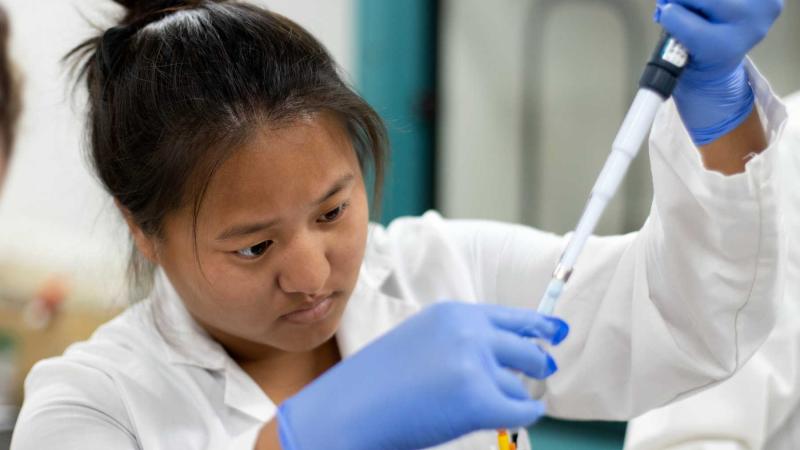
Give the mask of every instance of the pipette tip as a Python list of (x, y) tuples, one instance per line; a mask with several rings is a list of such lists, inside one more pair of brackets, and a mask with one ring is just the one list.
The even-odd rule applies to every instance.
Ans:
[(553, 315), (557, 301), (560, 297), (563, 291), (565, 285), (564, 281), (553, 277), (549, 283), (545, 292), (545, 293), (540, 302), (537, 310), (540, 314), (547, 315)]

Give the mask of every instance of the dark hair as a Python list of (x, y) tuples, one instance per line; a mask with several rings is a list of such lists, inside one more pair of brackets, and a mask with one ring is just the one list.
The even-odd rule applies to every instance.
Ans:
[(8, 42), (10, 31), (10, 26), (7, 14), (4, 9), (0, 7), (0, 156), (8, 157), (12, 150), (15, 134), (15, 127), (20, 109), (20, 101), (18, 88), (9, 55)]
[[(343, 81), (336, 65), (323, 45), (302, 27), (281, 15), (247, 4), (224, 1), (149, 1), (115, 0), (127, 8), (127, 13), (118, 25), (73, 49), (67, 57), (86, 58), (78, 67), (81, 76), (85, 76), (89, 92), (89, 135), (92, 164), (108, 192), (129, 212), (131, 218), (146, 234), (159, 237), (166, 214), (184, 206), (192, 205), (195, 224), (208, 182), (233, 149), (262, 124), (290, 121), (312, 112), (333, 112), (351, 138), (363, 171), (373, 169), (375, 198), (379, 200), (387, 149), (386, 129), (378, 114)], [(148, 266), (134, 249), (130, 267), (138, 278)]]

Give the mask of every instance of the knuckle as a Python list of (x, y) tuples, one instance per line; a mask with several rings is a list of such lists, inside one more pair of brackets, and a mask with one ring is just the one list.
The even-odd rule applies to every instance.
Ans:
[(455, 372), (454, 381), (463, 389), (470, 391), (472, 390), (472, 384), (476, 377), (476, 376), (479, 371), (479, 364), (472, 358), (460, 358), (460, 361), (456, 362), (453, 366)]
[[(728, 10), (733, 16), (738, 17), (746, 17), (749, 15), (753, 5), (753, 2), (748, 0), (729, 0), (726, 5)], [(721, 3), (720, 6), (724, 6)]]
[(451, 333), (454, 344), (458, 346), (461, 349), (467, 351), (475, 351), (476, 348), (481, 346), (483, 340), (479, 334), (478, 331), (462, 325), (463, 326), (454, 326)]
[(444, 303), (437, 303), (427, 308), (424, 312), (426, 321), (431, 323), (430, 325), (436, 329), (446, 331), (458, 321), (454, 319), (455, 315), (452, 310), (453, 306), (448, 302)]
[(755, 20), (764, 20), (771, 24), (780, 15), (783, 10), (784, 4), (784, 0), (767, 0), (743, 2), (738, 2), (746, 4), (741, 5), (739, 15), (745, 17), (752, 18)]
[(456, 323), (463, 321), (464, 309), (464, 305), (454, 301), (445, 301), (434, 304), (429, 309), (432, 316), (443, 324)]
[(771, 22), (777, 19), (783, 11), (784, 7), (784, 0), (773, 0), (767, 2), (768, 12)]
[(447, 371), (443, 381), (447, 379), (448, 390), (456, 397), (454, 400), (466, 398), (475, 395), (476, 388), (473, 384), (478, 377), (478, 365), (472, 358), (450, 358), (445, 366)]
[(474, 382), (482, 377), (486, 367), (485, 356), (486, 352), (480, 349), (476, 349), (465, 347), (459, 347), (454, 352), (449, 366), (451, 371), (455, 373), (455, 378), (459, 380), (465, 388), (471, 387)]
[(432, 305), (428, 308), (429, 313), (435, 316), (440, 317), (447, 314), (447, 313), (453, 306), (453, 302), (446, 301), (444, 302), (439, 302)]

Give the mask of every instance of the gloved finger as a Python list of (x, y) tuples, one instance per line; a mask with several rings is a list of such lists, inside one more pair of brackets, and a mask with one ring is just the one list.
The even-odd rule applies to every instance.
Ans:
[(544, 404), (540, 401), (531, 399), (519, 400), (498, 399), (490, 401), (486, 408), (485, 422), (481, 424), (483, 428), (514, 428), (531, 425), (543, 417), (546, 411)]
[(531, 310), (516, 308), (512, 308), (495, 305), (482, 305), (490, 321), (497, 327), (504, 330), (509, 331), (521, 336), (546, 339), (550, 341), (553, 345), (557, 345), (565, 339), (569, 332), (569, 327), (564, 321), (559, 318), (541, 315)]
[(530, 399), (530, 395), (523, 382), (517, 374), (510, 370), (499, 366), (495, 368), (494, 378), (499, 388), (507, 397), (518, 400)]
[(699, 56), (703, 49), (716, 47), (716, 45), (710, 42), (714, 40), (716, 33), (716, 29), (719, 25), (712, 24), (707, 21), (696, 13), (689, 10), (679, 4), (671, 3), (663, 6), (660, 16), (659, 22), (667, 32), (668, 32), (688, 49), (694, 56)]
[(667, 0), (667, 3), (672, 3), (680, 5), (687, 9), (696, 13), (708, 20), (715, 23), (728, 23), (739, 19), (746, 16), (750, 7), (747, 1), (739, 0)]
[(537, 344), (527, 339), (525, 339), (511, 333), (501, 331), (497, 333), (492, 341), (492, 347), (497, 363), (501, 366), (520, 371), (530, 377), (538, 379), (543, 379), (553, 374), (558, 368), (554, 359)]

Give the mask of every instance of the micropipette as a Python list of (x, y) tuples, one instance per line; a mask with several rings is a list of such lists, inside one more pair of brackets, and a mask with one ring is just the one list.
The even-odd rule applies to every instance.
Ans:
[(612, 150), (592, 189), (588, 202), (568, 243), (559, 261), (538, 307), (538, 313), (552, 315), (558, 300), (589, 237), (593, 234), (599, 220), (606, 207), (615, 194), (632, 161), (638, 153), (642, 143), (648, 134), (660, 105), (670, 97), (689, 58), (688, 52), (680, 43), (669, 35), (664, 33), (639, 82), (640, 87), (612, 145)]
[[(612, 151), (605, 163), (592, 189), (588, 202), (568, 243), (561, 256), (538, 307), (538, 313), (552, 315), (558, 300), (573, 271), (574, 266), (588, 239), (592, 235), (603, 212), (615, 194), (631, 163), (638, 153), (642, 144), (650, 129), (660, 105), (671, 96), (679, 78), (689, 59), (688, 52), (679, 42), (664, 32), (639, 82), (640, 87), (612, 145)], [(540, 382), (536, 387), (536, 399), (542, 396), (544, 387)]]

